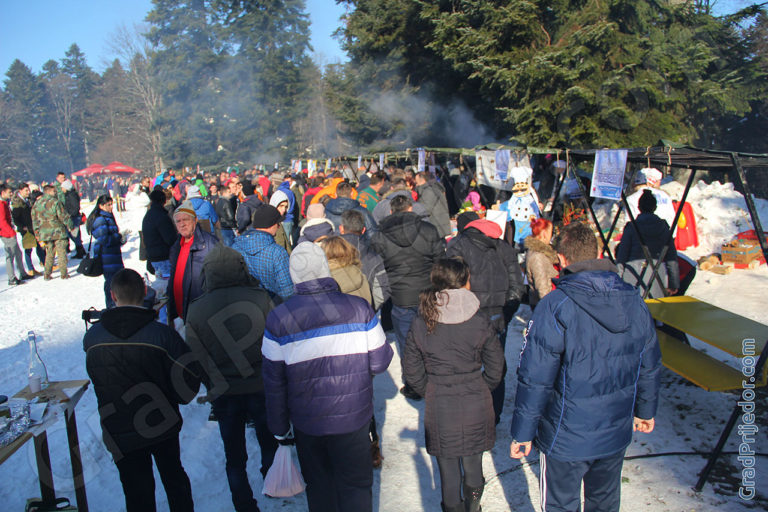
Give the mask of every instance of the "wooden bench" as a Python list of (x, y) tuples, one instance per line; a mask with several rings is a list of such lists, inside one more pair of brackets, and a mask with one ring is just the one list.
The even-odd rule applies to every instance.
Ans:
[(662, 354), (662, 363), (667, 368), (707, 391), (725, 391), (741, 388), (744, 376), (741, 372), (726, 364), (657, 329), (657, 334)]
[[(766, 365), (768, 332), (768, 326), (735, 314), (694, 298), (685, 296), (645, 300), (654, 319), (696, 338), (736, 358), (753, 355), (755, 359), (754, 387), (764, 387), (768, 381), (768, 365)], [(719, 391), (742, 390), (749, 380), (740, 369), (735, 368), (658, 329), (657, 334), (662, 354), (662, 363), (667, 368), (707, 391)], [(734, 426), (742, 409), (737, 403), (694, 488), (697, 492), (701, 491)], [(745, 354), (744, 340), (753, 339), (754, 354)], [(740, 393), (736, 401), (741, 399)]]

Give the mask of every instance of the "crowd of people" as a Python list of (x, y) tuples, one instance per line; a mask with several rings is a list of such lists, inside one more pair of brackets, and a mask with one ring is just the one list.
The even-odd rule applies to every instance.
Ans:
[[(349, 165), (310, 176), (285, 172), (162, 173), (141, 179), (130, 193), (147, 205), (141, 227), (141, 251), (161, 303), (161, 324), (145, 305), (146, 283), (138, 272), (124, 268), (120, 248), (125, 242), (111, 209), (122, 200), (113, 191), (99, 195), (85, 223), (92, 255), (102, 260), (106, 311), (85, 336), (86, 366), (98, 399), (105, 442), (117, 465), (129, 512), (154, 510), (153, 457), (173, 511), (193, 510), (191, 484), (180, 462), (180, 405), (190, 402), (203, 383), (222, 437), (232, 502), (237, 512), (259, 510), (246, 471), (245, 426), (256, 428), (263, 476), (269, 470), (279, 444), (295, 443), (311, 511), (371, 511), (373, 470), (383, 463), (373, 408), (373, 377), (387, 369), (394, 354), (384, 332), (391, 332), (403, 366), (400, 393), (409, 400), (425, 400), (426, 450), (438, 460), (443, 511), (479, 511), (483, 491), (482, 454), (493, 447), (504, 404), (505, 377), (510, 372), (518, 382), (512, 425), (511, 457), (526, 457), (534, 444), (542, 457), (542, 510), (578, 510), (583, 480), (587, 511), (618, 510), (621, 463), (633, 431), (652, 432), (656, 410), (660, 356), (653, 323), (642, 300), (643, 277), (633, 270), (642, 239), (657, 259), (665, 246), (665, 272), (652, 283), (655, 295), (679, 292), (674, 246), (665, 245), (669, 224), (655, 215), (656, 200), (650, 192), (641, 194), (638, 220), (625, 229), (617, 255), (618, 267), (602, 256), (592, 227), (577, 221), (558, 226), (543, 218), (530, 218), (525, 239), (511, 214), (504, 223), (485, 218), (487, 209), (506, 209), (482, 197), (482, 191), (462, 172), (423, 172), (373, 164), (355, 171)], [(75, 241), (76, 258), (86, 254), (79, 233), (82, 220), (77, 189), (62, 175), (33, 202), (28, 185), (1, 186), (3, 201), (0, 230), (6, 249), (9, 283), (15, 284), (36, 274), (30, 259), (31, 249), (44, 250), (44, 279), (51, 279), (55, 252), (62, 278), (67, 278), (67, 240)], [(504, 350), (507, 328), (522, 302), (534, 309), (518, 368), (509, 371)], [(15, 232), (21, 234), (27, 266), (24, 270)], [(36, 243), (27, 248), (28, 232)]]

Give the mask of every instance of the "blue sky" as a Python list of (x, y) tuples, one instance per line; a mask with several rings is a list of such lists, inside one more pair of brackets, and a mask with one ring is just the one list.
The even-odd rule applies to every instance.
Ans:
[[(86, 56), (89, 65), (100, 73), (114, 57), (109, 51), (109, 32), (123, 24), (129, 27), (142, 21), (152, 6), (151, 0), (0, 0), (0, 76), (4, 77), (11, 63), (18, 58), (35, 72), (39, 72), (48, 59), (61, 60), (72, 43), (77, 43)], [(331, 35), (339, 25), (339, 18), (345, 10), (333, 0), (306, 0), (311, 22), (311, 42), (315, 52), (316, 60), (322, 64), (346, 59), (337, 42)]]

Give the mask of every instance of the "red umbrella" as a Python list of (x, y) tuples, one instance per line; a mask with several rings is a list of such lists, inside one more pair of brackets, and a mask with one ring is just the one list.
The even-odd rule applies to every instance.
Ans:
[(123, 164), (117, 161), (115, 161), (105, 166), (105, 170), (107, 170), (112, 173), (119, 173), (138, 174), (143, 172), (139, 170)]
[(84, 177), (102, 173), (103, 167), (101, 164), (94, 164), (73, 173), (72, 175), (79, 177)]

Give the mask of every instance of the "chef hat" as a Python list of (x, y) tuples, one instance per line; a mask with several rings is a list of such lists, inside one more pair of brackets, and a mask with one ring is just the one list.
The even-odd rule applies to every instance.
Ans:
[(533, 171), (530, 167), (513, 167), (510, 172), (510, 174), (514, 182), (517, 183), (524, 182), (529, 183), (532, 177)]
[(658, 169), (654, 168), (642, 168), (637, 174), (635, 180), (635, 184), (640, 185), (646, 184), (654, 187), (659, 186), (663, 175)]

